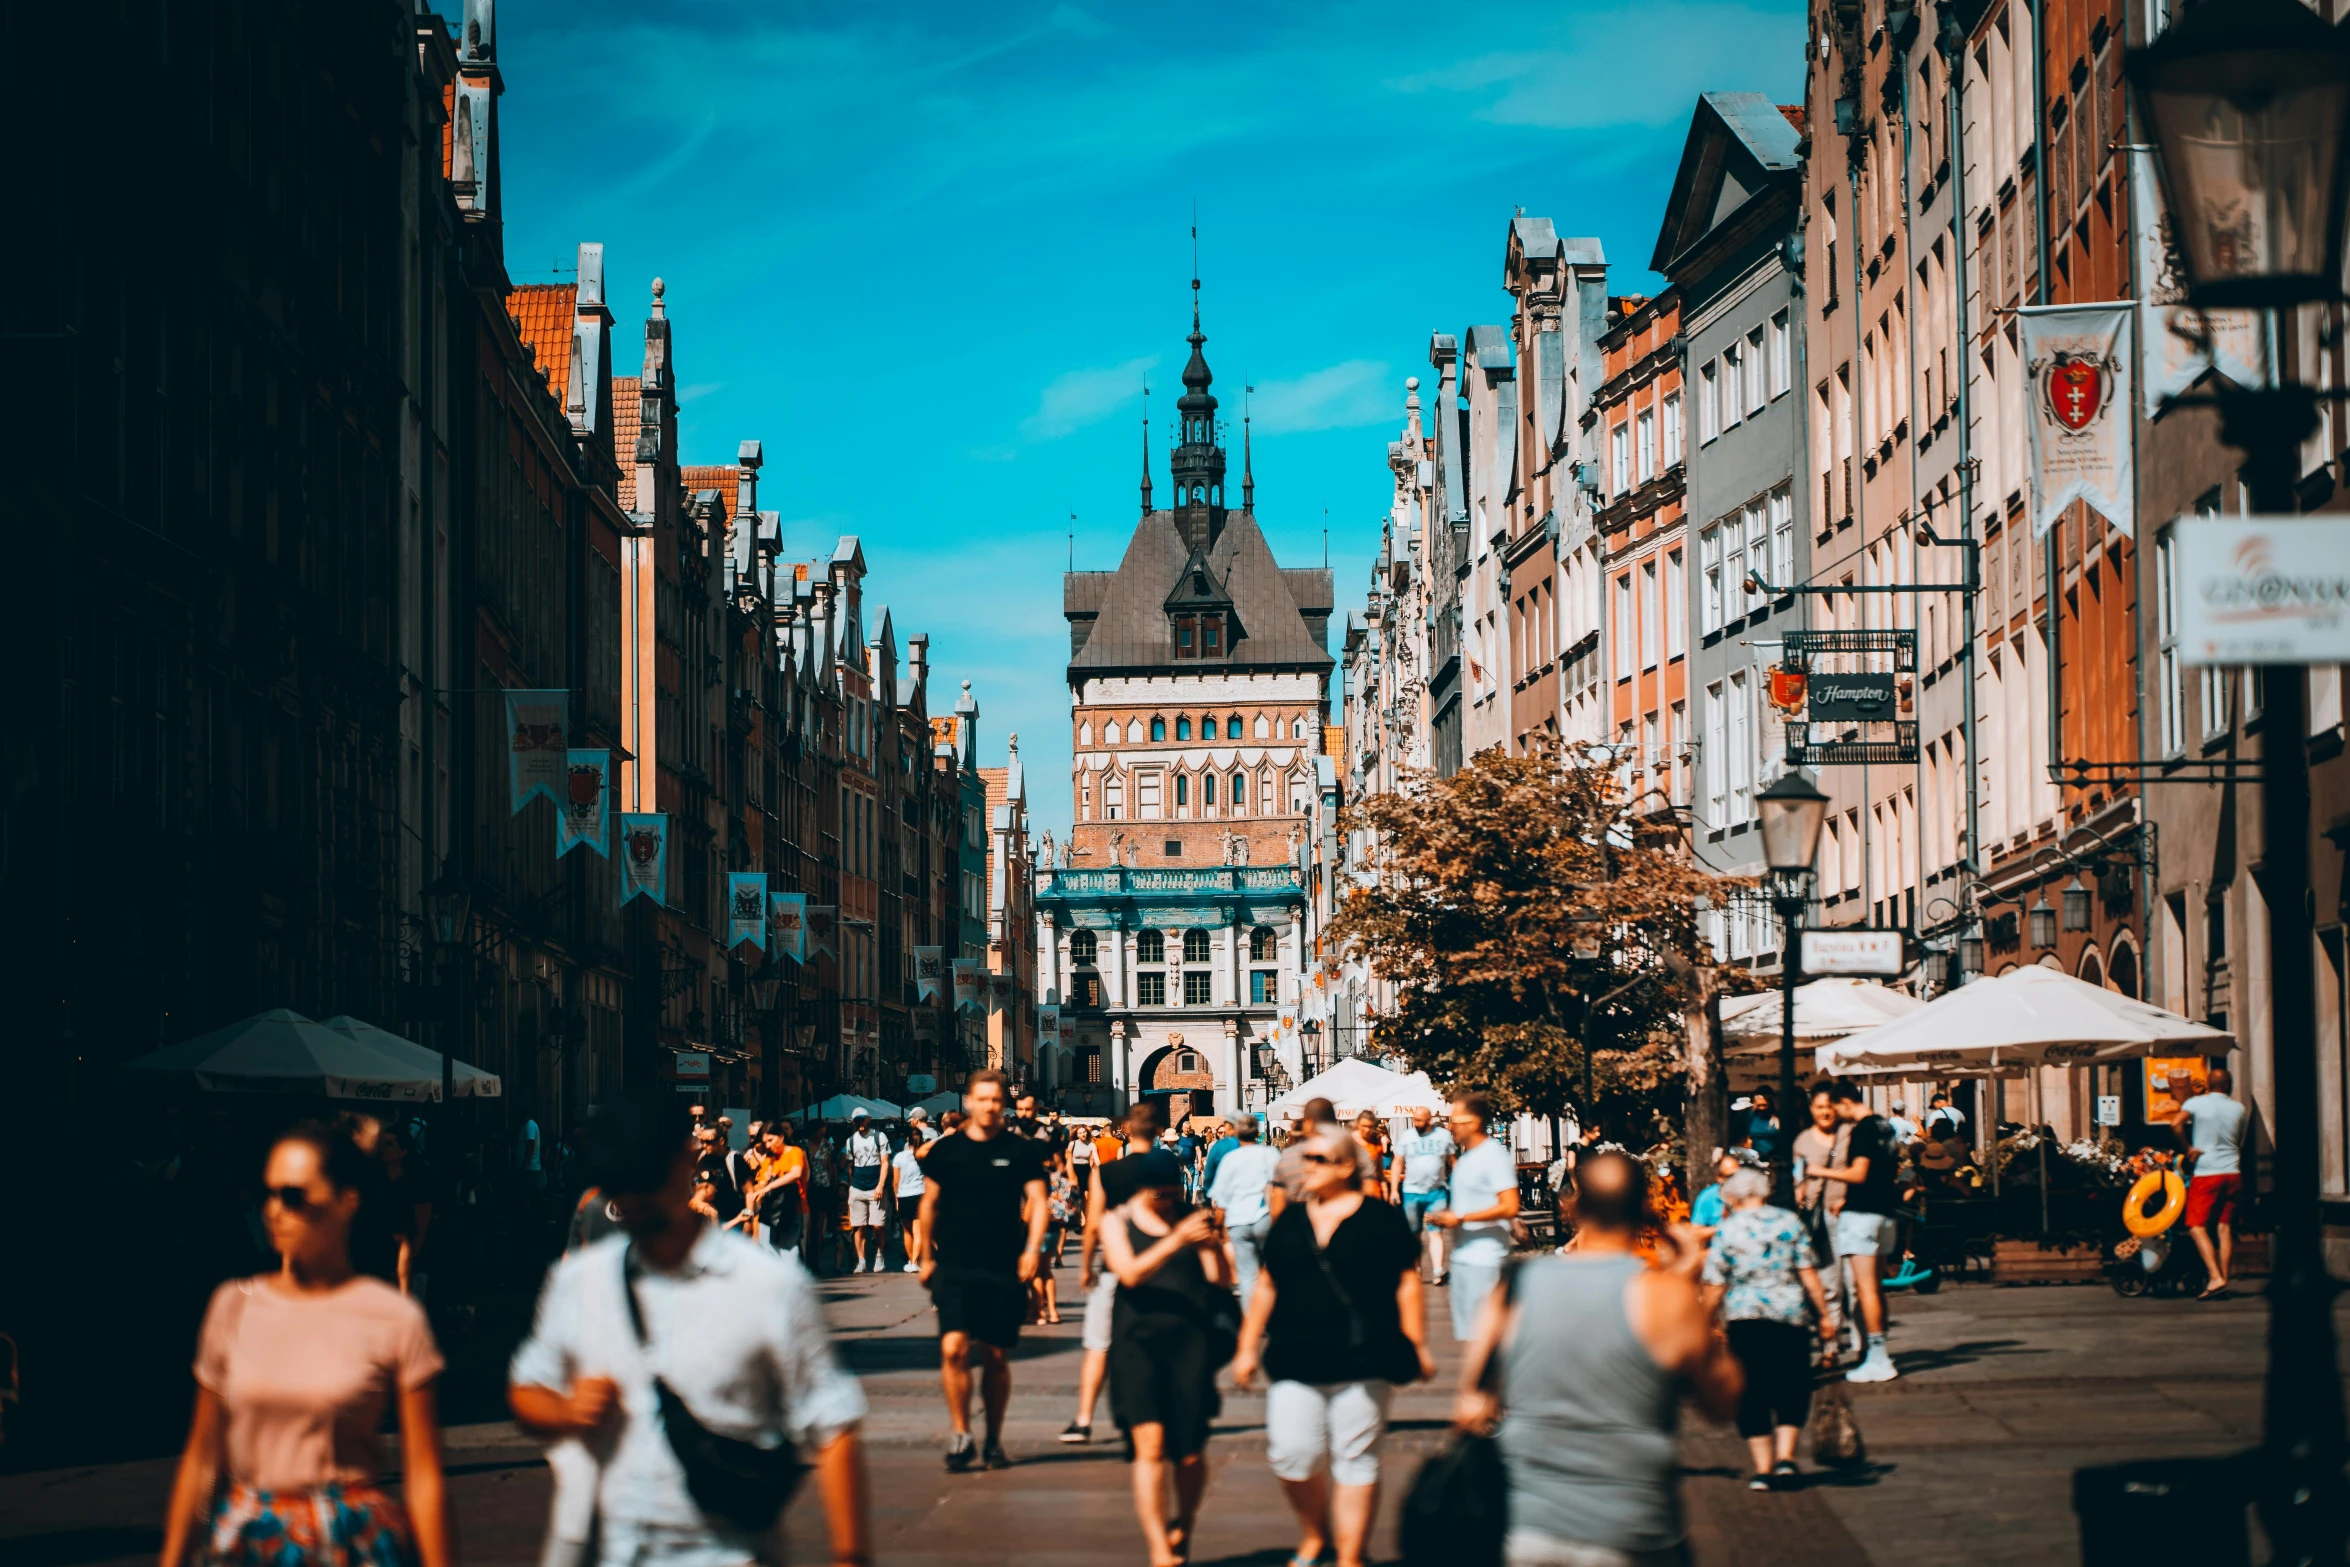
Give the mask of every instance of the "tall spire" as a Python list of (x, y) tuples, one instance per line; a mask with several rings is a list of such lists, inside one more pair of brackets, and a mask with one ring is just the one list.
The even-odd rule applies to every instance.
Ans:
[(1179, 439), (1170, 464), (1175, 494), (1174, 508), (1178, 530), (1188, 544), (1202, 550), (1212, 547), (1222, 528), (1224, 519), (1225, 452), (1218, 442), (1216, 423), (1217, 400), (1211, 390), (1212, 375), (1204, 356), (1204, 333), (1200, 325), (1199, 278), (1192, 278), (1193, 322), (1188, 338), (1191, 354), (1182, 374), (1184, 390), (1178, 401)]
[(1147, 517), (1153, 509), (1153, 489), (1148, 449), (1148, 405), (1149, 389), (1146, 383), (1143, 390), (1142, 441), (1142, 467), (1140, 487), (1142, 514)]
[(1243, 510), (1253, 514), (1253, 467), (1251, 443), (1251, 417), (1248, 400), (1253, 391), (1253, 386), (1244, 383), (1244, 449)]

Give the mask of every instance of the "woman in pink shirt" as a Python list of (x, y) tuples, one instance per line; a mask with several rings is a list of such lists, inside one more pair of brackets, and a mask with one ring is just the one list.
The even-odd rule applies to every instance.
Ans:
[[(278, 1273), (225, 1283), (216, 1291), (203, 1323), (194, 1370), (199, 1391), (172, 1497), (159, 1567), (451, 1567), (440, 1437), (432, 1389), (443, 1364), (421, 1307), (389, 1285), (353, 1272), (348, 1239), (369, 1164), (347, 1137), (306, 1125), (285, 1135), (272, 1147), (265, 1169), (264, 1223), (283, 1262)], [(386, 1466), (377, 1435), (387, 1405), (397, 1401), (402, 1439), (404, 1505), (381, 1488)]]

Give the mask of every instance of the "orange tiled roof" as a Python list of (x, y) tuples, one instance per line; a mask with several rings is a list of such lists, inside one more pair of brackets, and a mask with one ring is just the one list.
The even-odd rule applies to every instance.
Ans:
[(535, 350), (536, 362), (559, 406), (564, 403), (576, 312), (576, 284), (534, 284), (518, 286), (507, 298), (507, 312), (517, 320), (519, 336)]
[(731, 465), (686, 465), (681, 470), (683, 492), (689, 497), (706, 490), (716, 490), (723, 517), (731, 522), (737, 499), (738, 469)]
[(1805, 132), (1807, 124), (1807, 110), (1801, 106), (1779, 105), (1778, 110), (1799, 133)]
[(1343, 756), (1345, 749), (1345, 732), (1343, 726), (1324, 725), (1323, 730), (1323, 740), (1322, 753), (1334, 757)]
[(623, 510), (633, 510), (635, 505), (635, 451), (640, 429), (641, 405), (641, 377), (614, 377), (612, 384), (614, 454), (619, 467), (617, 497)]
[(999, 767), (995, 768), (981, 768), (977, 770), (985, 786), (985, 794), (990, 813), (989, 821), (992, 826), (992, 809), (1007, 802), (1008, 794), (1008, 768)]
[(444, 118), (442, 128), (442, 172), (444, 180), (450, 180), (453, 176), (455, 82), (444, 84), (443, 99)]

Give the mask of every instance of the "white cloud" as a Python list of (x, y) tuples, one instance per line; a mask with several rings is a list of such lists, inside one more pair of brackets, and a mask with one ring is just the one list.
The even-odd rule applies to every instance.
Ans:
[(702, 382), (689, 384), (679, 387), (676, 394), (677, 401), (681, 406), (710, 395), (722, 389), (725, 383), (721, 382)]
[(1071, 370), (1056, 377), (1042, 389), (1036, 411), (1023, 421), (1022, 432), (1035, 440), (1057, 440), (1107, 418), (1125, 404), (1138, 401), (1146, 373), (1158, 362), (1155, 357), (1145, 356), (1114, 366)]
[(1292, 378), (1257, 382), (1250, 409), (1258, 429), (1271, 434), (1306, 432), (1372, 424), (1401, 416), (1403, 394), (1400, 382), (1383, 362), (1356, 358)]

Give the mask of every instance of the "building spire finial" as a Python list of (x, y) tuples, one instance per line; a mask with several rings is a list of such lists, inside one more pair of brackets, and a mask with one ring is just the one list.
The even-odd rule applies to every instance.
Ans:
[(1146, 382), (1143, 389), (1142, 440), (1142, 466), (1140, 488), (1142, 514), (1147, 517), (1153, 509), (1153, 490), (1148, 448), (1148, 407), (1149, 389)]
[(1251, 416), (1248, 402), (1253, 392), (1253, 384), (1244, 383), (1244, 447), (1243, 510), (1253, 514), (1253, 458), (1251, 438)]

